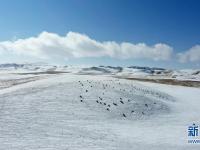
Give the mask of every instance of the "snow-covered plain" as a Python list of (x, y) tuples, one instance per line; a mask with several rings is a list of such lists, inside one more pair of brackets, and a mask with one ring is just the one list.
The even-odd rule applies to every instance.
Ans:
[[(1, 88), (0, 93), (0, 149), (5, 150), (33, 150), (37, 149), (46, 150), (92, 150), (96, 149), (109, 150), (156, 149), (181, 149), (200, 149), (200, 144), (188, 144), (187, 127), (193, 123), (200, 123), (200, 99), (200, 88), (187, 87), (144, 82), (122, 79), (118, 79), (106, 74), (94, 75), (67, 73), (62, 74), (44, 75), (39, 75), (27, 74), (28, 80), (31, 76), (37, 79), (26, 82), (22, 82), (18, 84), (11, 84), (11, 86)], [(26, 75), (20, 75), (12, 74), (12, 81), (16, 78), (26, 80)], [(1, 81), (10, 79), (1, 77)]]

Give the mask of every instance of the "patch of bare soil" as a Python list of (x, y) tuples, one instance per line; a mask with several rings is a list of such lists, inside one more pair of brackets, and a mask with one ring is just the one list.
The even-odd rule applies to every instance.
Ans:
[(18, 73), (16, 74), (23, 75), (30, 75), (30, 74), (34, 75), (47, 74), (59, 74), (64, 73), (68, 73), (70, 72), (62, 71), (45, 71), (43, 72), (34, 72), (22, 73)]
[(8, 88), (13, 86), (26, 83), (35, 81), (44, 78), (42, 77), (38, 77), (40, 76), (36, 77), (32, 77), (17, 79), (4, 80), (0, 80), (0, 89)]
[(195, 87), (200, 87), (200, 81), (183, 80), (169, 79), (152, 79), (142, 78), (126, 77), (118, 77), (116, 78), (121, 78), (130, 80), (134, 80), (148, 82), (159, 83), (163, 84), (178, 85), (182, 86)]

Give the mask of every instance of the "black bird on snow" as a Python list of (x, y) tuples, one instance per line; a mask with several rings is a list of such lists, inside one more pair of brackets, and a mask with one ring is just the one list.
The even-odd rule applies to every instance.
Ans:
[(113, 105), (117, 106), (116, 102), (115, 104), (114, 102)]
[(85, 91), (88, 92), (88, 90)]
[(127, 117), (126, 116), (123, 112), (123, 117)]
[(81, 96), (80, 94), (80, 98), (84, 98)]
[(123, 104), (125, 103), (123, 101), (119, 101)]

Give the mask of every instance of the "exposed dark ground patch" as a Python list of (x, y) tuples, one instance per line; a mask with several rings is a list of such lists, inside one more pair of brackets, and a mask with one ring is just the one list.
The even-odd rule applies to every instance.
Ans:
[(30, 75), (30, 74), (34, 75), (47, 74), (59, 74), (64, 73), (68, 73), (70, 72), (62, 71), (45, 71), (43, 72), (35, 72), (21, 73), (16, 73), (14, 74), (23, 75)]
[(141, 78), (125, 77), (115, 77), (118, 78), (123, 79), (134, 80), (148, 82), (159, 83), (164, 84), (177, 85), (191, 87), (200, 87), (200, 81), (183, 80), (169, 79), (149, 79)]
[(42, 79), (45, 77), (35, 76), (37, 77), (30, 77), (26, 78), (16, 79), (6, 80), (0, 81), (0, 89), (8, 88), (13, 86), (26, 83), (31, 82)]

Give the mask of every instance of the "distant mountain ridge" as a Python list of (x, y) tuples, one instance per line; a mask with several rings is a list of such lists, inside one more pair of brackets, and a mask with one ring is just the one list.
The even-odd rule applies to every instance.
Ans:
[(0, 68), (10, 68), (11, 67), (16, 68), (20, 68), (24, 66), (24, 64), (20, 64), (12, 63), (7, 63), (5, 64), (0, 64)]
[(82, 67), (62, 65), (51, 65), (44, 63), (26, 63), (22, 64), (12, 63), (8, 63), (4, 64), (0, 64), (0, 71), (8, 71), (13, 72), (11, 71), (24, 72), (34, 72), (55, 71), (63, 71), (73, 73), (84, 74), (105, 75), (112, 75), (126, 77), (148, 78), (170, 78), (182, 80), (196, 80), (200, 81), (200, 69), (175, 70), (171, 70), (162, 68), (154, 67), (131, 66), (125, 67), (117, 66), (104, 66), (102, 65), (100, 66)]

